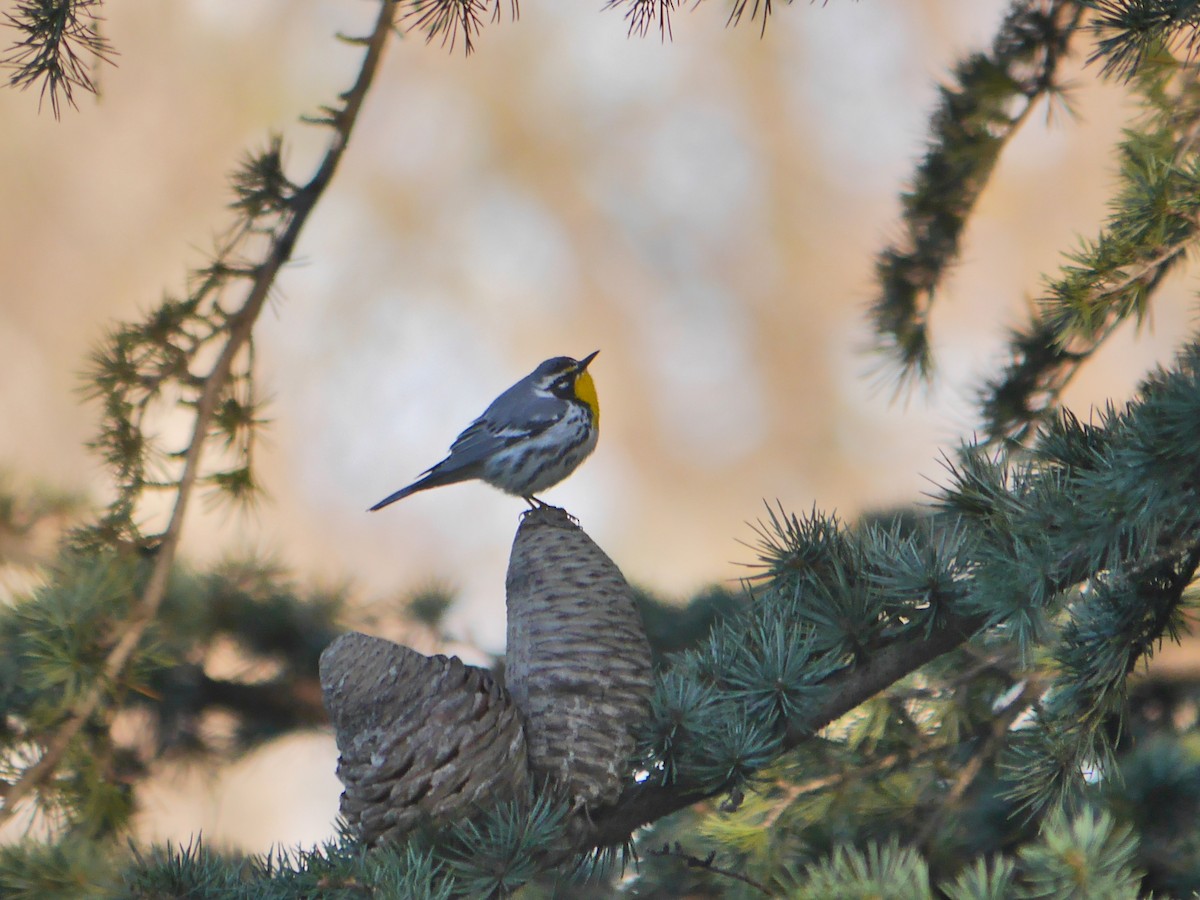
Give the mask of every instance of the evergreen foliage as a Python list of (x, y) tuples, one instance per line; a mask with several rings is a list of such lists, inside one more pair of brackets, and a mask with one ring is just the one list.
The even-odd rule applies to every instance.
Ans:
[(97, 62), (111, 62), (116, 52), (100, 32), (98, 10), (101, 0), (23, 0), (16, 5), (15, 13), (5, 13), (5, 21), (21, 34), (0, 62), (13, 71), (9, 79), (10, 86), (25, 88), (40, 84), (40, 100), (49, 99), (54, 116), (59, 118), (62, 99), (75, 108), (75, 89), (95, 94), (97, 88), (92, 72)]
[(1118, 149), (1119, 179), (1108, 222), (1098, 238), (1069, 253), (1060, 276), (1047, 279), (1046, 293), (1028, 323), (1013, 334), (1011, 360), (1002, 373), (985, 387), (982, 398), (985, 427), (994, 438), (1031, 439), (1038, 427), (1056, 416), (1059, 396), (1075, 373), (1095, 353), (1117, 326), (1131, 318), (1142, 322), (1154, 291), (1197, 243), (1197, 178), (1200, 173), (1200, 87), (1193, 62), (1179, 60), (1161, 51), (1140, 50), (1141, 62), (1123, 62), (1113, 70), (1126, 76), (1143, 112)]
[[(15, 664), (6, 730), (11, 737), (0, 762), (5, 774), (0, 824), (10, 820), (21, 805), (35, 795), (42, 810), (62, 809), (67, 825), (105, 832), (120, 825), (124, 779), (117, 778), (109, 735), (116, 700), (127, 691), (151, 656), (156, 629), (160, 626), (189, 502), (197, 487), (207, 487), (243, 504), (254, 497), (253, 436), (260, 424), (253, 382), (253, 327), (280, 269), (289, 259), (299, 233), (336, 170), (393, 25), (395, 4), (384, 2), (371, 35), (350, 42), (364, 49), (364, 61), (355, 84), (318, 120), (331, 134), (328, 150), (308, 183), (296, 185), (282, 173), (282, 141), (275, 139), (241, 166), (233, 178), (235, 222), (209, 263), (196, 272), (186, 298), (167, 297), (140, 322), (118, 325), (93, 355), (88, 389), (101, 408), (100, 432), (93, 446), (111, 470), (114, 497), (98, 520), (75, 529), (66, 543), (58, 574), (13, 611), (31, 621), (32, 643), (18, 626), (8, 629), (19, 643), (14, 652), (27, 654), (52, 645), (75, 648), (81, 656), (47, 654), (47, 664)], [(161, 447), (154, 428), (158, 418), (176, 408), (192, 411), (192, 436), (183, 447)], [(150, 531), (147, 498), (162, 491), (173, 501), (164, 528)], [(90, 572), (97, 572), (113, 602), (99, 605), (86, 589)], [(106, 797), (100, 818), (86, 816), (89, 799)], [(24, 677), (31, 668), (45, 673), (41, 694)], [(76, 616), (89, 620), (86, 634), (72, 623)]]
[(899, 363), (905, 376), (929, 377), (933, 363), (928, 337), (928, 318), (938, 284), (957, 258), (962, 232), (1004, 146), (1040, 99), (1062, 95), (1057, 82), (1059, 66), (1078, 38), (1082, 19), (1082, 5), (1066, 0), (1014, 3), (989, 52), (970, 55), (956, 67), (951, 85), (939, 88), (940, 102), (930, 122), (930, 147), (917, 169), (911, 188), (903, 194), (902, 238), (881, 252), (876, 267), (881, 292), (872, 313), (882, 348)]
[[(39, 802), (61, 827), (96, 837), (121, 832), (134, 808), (132, 787), (155, 759), (186, 756), (227, 758), (294, 729), (324, 724), (325, 716), (317, 697), (316, 664), (320, 650), (339, 633), (334, 624), (343, 607), (341, 596), (296, 592), (277, 569), (256, 561), (226, 563), (207, 573), (176, 571), (157, 620), (119, 680), (106, 679), (104, 672), (115, 629), (128, 616), (146, 567), (128, 559), (99, 554), (68, 556), (48, 563), (46, 585), (0, 610), (0, 717), (6, 779), (16, 779), (25, 769), (30, 742), (51, 731), (99, 684), (104, 687), (103, 710), (89, 719), (83, 739), (71, 744), (58, 777), (41, 786)], [(249, 671), (265, 666), (272, 674), (247, 680), (206, 672), (205, 660), (224, 640), (235, 644)], [(117, 741), (110, 727), (117, 718), (141, 715), (136, 743)], [(215, 709), (231, 714), (236, 724), (231, 733), (214, 734), (204, 723)]]
[[(875, 320), (881, 344), (910, 373), (929, 375), (931, 302), (998, 158), (1035, 103), (1056, 93), (1060, 62), (1069, 53), (1091, 53), (1093, 73), (1124, 82), (1141, 109), (1116, 151), (1121, 174), (1100, 236), (1073, 251), (1011, 346), (1011, 361), (979, 398), (987, 435), (955, 452), (928, 509), (885, 512), (850, 524), (814, 508), (803, 516), (770, 506), (758, 526), (757, 569), (740, 594), (716, 588), (675, 609), (645, 593), (639, 600), (656, 653), (657, 683), (631, 781), (615, 806), (592, 811), (584, 835), (570, 833), (564, 808), (549, 793), (485, 811), (444, 831), (368, 853), (345, 835), (321, 847), (243, 857), (204, 846), (131, 847), (122, 842), (149, 764), (173, 753), (214, 759), (323, 720), (313, 689), (317, 655), (339, 629), (341, 596), (297, 591), (269, 561), (245, 560), (194, 573), (175, 560), (187, 505), (198, 487), (243, 505), (258, 496), (253, 442), (265, 419), (254, 381), (253, 325), (307, 218), (331, 181), (398, 13), (432, 38), (471, 47), (492, 4), (470, 0), (385, 0), (371, 35), (346, 40), (365, 54), (356, 84), (312, 120), (329, 132), (329, 151), (307, 183), (287, 176), (283, 138), (274, 137), (233, 174), (233, 225), (181, 296), (167, 296), (140, 321), (118, 325), (94, 353), (87, 380), (101, 417), (95, 448), (110, 470), (114, 497), (102, 514), (70, 531), (54, 558), (37, 558), (26, 539), (34, 522), (79, 513), (72, 497), (0, 495), (0, 556), (38, 571), (38, 583), (0, 612), (0, 821), (36, 814), (51, 836), (0, 847), (2, 897), (410, 897), (579, 895), (621, 889), (634, 896), (949, 897), (1131, 897), (1153, 890), (1180, 897), (1200, 888), (1200, 747), (1195, 732), (1200, 686), (1131, 679), (1162, 641), (1185, 630), (1200, 553), (1200, 342), (1186, 342), (1173, 363), (1149, 375), (1133, 400), (1084, 420), (1060, 406), (1061, 390), (1122, 321), (1144, 319), (1166, 275), (1186, 265), (1200, 222), (1200, 98), (1194, 58), (1200, 6), (1168, 0), (1016, 0), (990, 50), (963, 60), (933, 114), (929, 147), (903, 200), (902, 240), (881, 253)], [(80, 53), (106, 58), (90, 2), (29, 3), (8, 18), (22, 31), (14, 84), (41, 84), (52, 106), (93, 85)], [(251, 683), (212, 676), (203, 659), (221, 641), (274, 673)], [(669, 30), (670, 0), (625, 3), (632, 31)], [(192, 415), (193, 435), (184, 446), (162, 445), (153, 424), (178, 408)], [(436, 589), (414, 597), (412, 615), (435, 628), (450, 601)], [(143, 715), (149, 740), (122, 744), (115, 722)], [(233, 737), (206, 732), (205, 714), (217, 708), (234, 713)], [(772, 6), (736, 1), (730, 18), (767, 16)], [(170, 514), (159, 522), (148, 497), (169, 497)]]

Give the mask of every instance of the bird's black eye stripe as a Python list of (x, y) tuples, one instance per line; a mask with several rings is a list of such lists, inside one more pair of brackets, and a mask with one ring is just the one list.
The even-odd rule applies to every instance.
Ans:
[(558, 376), (550, 385), (549, 388), (550, 392), (559, 397), (568, 398), (573, 396), (573, 378), (569, 375)]

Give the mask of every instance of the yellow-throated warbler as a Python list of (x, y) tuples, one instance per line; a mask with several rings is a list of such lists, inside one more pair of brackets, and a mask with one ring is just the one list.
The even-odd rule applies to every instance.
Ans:
[(560, 482), (573, 472), (594, 449), (598, 438), (599, 406), (594, 383), (587, 369), (599, 350), (579, 360), (561, 356), (547, 360), (495, 399), (488, 408), (455, 439), (446, 458), (426, 471), (419, 479), (371, 507), (372, 512), (421, 490), (478, 478), (510, 494), (523, 497), (532, 507), (542, 503), (533, 495)]

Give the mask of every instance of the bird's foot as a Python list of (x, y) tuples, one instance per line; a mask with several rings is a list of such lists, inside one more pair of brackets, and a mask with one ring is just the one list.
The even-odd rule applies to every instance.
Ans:
[(521, 514), (522, 519), (536, 512), (549, 511), (560, 512), (575, 526), (579, 525), (579, 521), (564, 508), (555, 506), (531, 495), (522, 497), (529, 505), (528, 509), (524, 510)]

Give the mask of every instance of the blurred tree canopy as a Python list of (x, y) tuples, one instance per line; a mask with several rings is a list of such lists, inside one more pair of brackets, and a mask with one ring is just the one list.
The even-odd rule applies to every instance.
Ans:
[[(327, 151), (306, 181), (285, 171), (283, 137), (271, 136), (233, 172), (232, 222), (183, 296), (166, 296), (140, 320), (119, 324), (96, 345), (86, 384), (100, 416), (94, 447), (111, 474), (111, 502), (93, 517), (80, 499), (12, 479), (0, 492), (0, 563), (27, 576), (0, 616), (0, 823), (31, 816), (47, 833), (0, 847), (2, 897), (408, 897), (577, 895), (967, 898), (1184, 896), (1200, 890), (1200, 678), (1139, 675), (1160, 644), (1186, 632), (1200, 550), (1200, 343), (1182, 340), (1175, 363), (1147, 375), (1137, 396), (1084, 419), (1061, 406), (1062, 390), (1123, 321), (1145, 319), (1166, 276), (1184, 267), (1200, 236), (1200, 3), (1163, 0), (1015, 0), (989, 47), (962, 59), (940, 92), (924, 154), (903, 197), (898, 239), (879, 252), (873, 317), (880, 350), (899, 384), (935, 377), (929, 341), (939, 287), (958, 254), (960, 237), (1008, 142), (1038, 105), (1065, 102), (1061, 61), (1086, 56), (1092, 76), (1122, 84), (1136, 105), (1115, 155), (1120, 168), (1106, 220), (1048, 277), (1028, 321), (1011, 334), (1009, 362), (979, 391), (981, 434), (950, 455), (928, 506), (846, 522), (815, 509), (804, 515), (769, 507), (760, 525), (759, 568), (740, 593), (712, 589), (682, 607), (639, 596), (658, 666), (654, 700), (632, 777), (616, 805), (593, 812), (588, 847), (566, 862), (539, 851), (558, 842), (564, 820), (548, 799), (485, 810), (463, 825), (368, 854), (347, 835), (320, 847), (251, 857), (211, 851), (198, 837), (186, 846), (142, 847), (124, 840), (149, 763), (176, 754), (219, 760), (286, 731), (322, 725), (316, 658), (351, 617), (340, 595), (302, 592), (270, 561), (244, 559), (196, 572), (178, 560), (188, 505), (202, 492), (244, 506), (259, 497), (253, 450), (264, 411), (255, 387), (254, 326), (300, 232), (331, 186), (387, 42), (401, 26), (469, 52), (502, 4), (473, 0), (387, 0), (368, 35), (340, 37), (363, 55), (354, 83), (310, 119), (328, 135)], [(21, 0), (6, 17), (17, 38), (6, 58), (12, 85), (39, 90), (56, 115), (93, 87), (93, 67), (117, 57), (99, 30), (97, 0)], [(634, 32), (669, 31), (675, 0), (612, 0)], [(217, 644), (234, 645), (254, 677), (216, 678), (204, 665)], [(414, 596), (410, 614), (435, 628), (449, 601), (433, 589)], [(732, 0), (729, 19), (767, 23), (773, 4)], [(156, 424), (183, 411), (191, 436), (181, 445), (167, 444)], [(215, 710), (236, 723), (220, 733), (205, 725)]]

